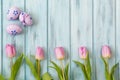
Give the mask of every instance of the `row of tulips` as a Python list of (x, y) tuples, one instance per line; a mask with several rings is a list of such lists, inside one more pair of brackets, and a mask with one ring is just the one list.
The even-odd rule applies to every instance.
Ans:
[[(36, 52), (35, 58), (36, 62), (36, 65), (33, 64), (35, 63), (32, 63), (28, 57), (23, 54), (22, 53), (20, 57), (17, 57), (19, 58), (15, 61), (14, 65), (12, 61), (13, 57), (15, 57), (16, 53), (16, 51), (14, 45), (8, 44), (6, 46), (6, 52), (7, 56), (11, 59), (11, 75), (9, 79), (10, 80), (15, 80), (16, 78), (16, 76), (21, 65), (23, 60), (25, 60), (27, 65), (30, 67), (31, 71), (36, 79), (37, 80), (53, 80), (53, 79), (50, 74), (46, 72), (45, 74), (41, 75), (41, 69), (42, 71), (40, 64), (40, 63), (44, 58), (44, 52), (43, 48), (39, 47), (37, 47)], [(55, 62), (51, 61), (52, 64), (53, 65), (48, 67), (55, 69), (58, 74), (59, 80), (69, 80), (69, 64), (67, 64), (64, 68), (63, 61), (65, 57), (65, 52), (63, 47), (56, 47), (54, 51), (56, 56), (56, 57), (60, 62), (61, 67), (56, 64)], [(74, 61), (74, 63), (78, 65), (81, 69), (83, 72), (85, 79), (86, 80), (91, 80), (91, 66), (89, 56), (89, 52), (86, 47), (80, 47), (79, 50), (79, 54), (80, 58), (84, 60), (84, 63), (78, 62), (80, 61)], [(115, 70), (118, 65), (118, 63), (114, 65), (110, 71), (109, 70), (109, 66), (108, 61), (111, 56), (111, 51), (109, 46), (105, 45), (102, 47), (102, 51), (101, 58), (103, 60), (105, 67), (105, 72), (106, 80), (115, 80), (114, 78), (114, 74)], [(4, 80), (4, 78), (1, 74), (0, 78)]]
[[(14, 45), (8, 44), (6, 46), (6, 53), (7, 57), (11, 58), (15, 57), (16, 53), (16, 49), (15, 49)], [(59, 60), (63, 60), (65, 58), (65, 54), (64, 49), (63, 47), (56, 47), (55, 50), (55, 54), (57, 59)], [(106, 45), (102, 47), (102, 57), (106, 58), (110, 58), (111, 56), (111, 54), (110, 47)], [(44, 58), (44, 51), (42, 47), (37, 47), (36, 52), (36, 56), (34, 57), (38, 60), (43, 60)], [(81, 59), (86, 59), (88, 55), (88, 51), (86, 47), (80, 47), (79, 50), (79, 55)]]

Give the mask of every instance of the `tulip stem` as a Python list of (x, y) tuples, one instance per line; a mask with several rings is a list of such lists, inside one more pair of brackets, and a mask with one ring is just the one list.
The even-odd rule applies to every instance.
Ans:
[(10, 68), (12, 69), (13, 62), (13, 58), (11, 58), (10, 61)]
[(40, 70), (41, 66), (40, 68), (40, 60), (36, 60), (37, 64), (36, 62), (37, 72), (40, 79), (41, 74), (40, 76), (40, 74), (41, 70), (40, 72), (41, 68)]
[(107, 65), (108, 63), (107, 69), (108, 67), (108, 80), (111, 80), (109, 70), (109, 62), (107, 58), (106, 60)]
[(62, 60), (60, 60), (61, 65), (62, 69), (63, 80), (65, 80), (64, 70), (64, 66)]

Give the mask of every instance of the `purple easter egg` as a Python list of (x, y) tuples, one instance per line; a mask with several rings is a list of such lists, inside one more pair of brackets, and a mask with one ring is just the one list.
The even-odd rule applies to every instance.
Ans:
[(30, 15), (24, 12), (21, 12), (20, 16), (19, 14), (19, 19), (22, 24), (26, 26), (31, 26), (33, 23), (32, 19)]
[(19, 26), (15, 24), (10, 24), (9, 26), (8, 24), (7, 31), (8, 33), (12, 35), (16, 35), (21, 33), (22, 32), (22, 28)]
[(10, 20), (14, 20), (18, 19), (19, 16), (21, 12), (22, 11), (18, 8), (16, 7), (12, 7), (8, 10), (7, 15), (7, 19)]

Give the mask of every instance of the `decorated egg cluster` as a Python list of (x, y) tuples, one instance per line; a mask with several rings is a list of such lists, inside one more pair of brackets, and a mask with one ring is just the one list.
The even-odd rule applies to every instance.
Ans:
[[(7, 18), (10, 22), (11, 19), (12, 21), (15, 20), (19, 20), (22, 24), (24, 26), (31, 26), (33, 23), (32, 17), (30, 16), (31, 15), (23, 11), (16, 7), (12, 7), (8, 10), (7, 14)], [(7, 29), (7, 33), (11, 34), (12, 35), (16, 35), (21, 33), (22, 31), (22, 29), (19, 25), (15, 24), (12, 24), (8, 25)]]

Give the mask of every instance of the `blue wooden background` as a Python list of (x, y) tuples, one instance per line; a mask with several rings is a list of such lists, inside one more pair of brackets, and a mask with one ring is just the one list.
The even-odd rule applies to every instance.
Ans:
[[(23, 52), (29, 57), (35, 54), (35, 50), (37, 46), (40, 46), (44, 48), (46, 57), (44, 61), (42, 63), (42, 74), (48, 71), (53, 76), (55, 80), (58, 80), (57, 75), (55, 71), (46, 66), (51, 65), (50, 60), (52, 60), (58, 63), (54, 55), (54, 51), (53, 51), (56, 46), (62, 46), (65, 48), (66, 52), (66, 57), (65, 64), (69, 62), (70, 64), (70, 80), (84, 80), (84, 77), (81, 71), (72, 61), (73, 60), (83, 61), (79, 58), (78, 53), (78, 47), (83, 45), (88, 47), (87, 48), (89, 49), (92, 68), (92, 80), (105, 80), (104, 71), (104, 66), (100, 56), (101, 45), (107, 44), (111, 47), (112, 51), (112, 57), (109, 62), (110, 63), (110, 67), (114, 64), (120, 61), (120, 21), (120, 0), (0, 0), (0, 53), (0, 73), (1, 73), (5, 76), (10, 76), (9, 60), (6, 56), (5, 51), (5, 45), (8, 43), (12, 43), (12, 37), (6, 33), (6, 27), (11, 23), (17, 23), (21, 25), (22, 26), (19, 21), (7, 21), (6, 17), (6, 13), (8, 9), (12, 6), (16, 6), (27, 12), (31, 14), (34, 20), (34, 25), (31, 27), (25, 27), (23, 32), (24, 33), (20, 35), (15, 37), (15, 42), (17, 50), (18, 55)], [(17, 80), (34, 80), (29, 68), (24, 64), (23, 64), (18, 75)], [(120, 80), (120, 76), (116, 73), (116, 80)], [(120, 73), (120, 71), (118, 68), (117, 73)]]

